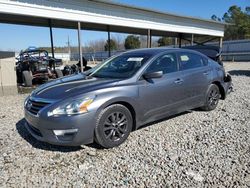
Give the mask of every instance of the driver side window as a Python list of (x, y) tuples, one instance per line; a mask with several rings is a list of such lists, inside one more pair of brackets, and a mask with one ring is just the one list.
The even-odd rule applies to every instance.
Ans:
[(147, 73), (154, 72), (163, 71), (163, 74), (175, 72), (179, 71), (178, 70), (177, 63), (177, 59), (175, 54), (173, 53), (168, 53), (170, 54), (165, 54), (159, 57), (154, 61), (153, 61), (147, 69), (146, 71)]

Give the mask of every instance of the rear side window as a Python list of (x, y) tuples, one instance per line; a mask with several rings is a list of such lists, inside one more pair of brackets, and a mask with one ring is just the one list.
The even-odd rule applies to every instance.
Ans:
[(197, 54), (188, 52), (183, 52), (185, 53), (179, 53), (178, 58), (179, 58), (180, 70), (185, 70), (197, 68), (204, 66), (208, 65), (207, 64), (207, 60), (204, 57)]
[(159, 57), (154, 61), (151, 63), (146, 72), (154, 72), (163, 71), (163, 74), (175, 72), (177, 72), (178, 69), (177, 64), (177, 59), (175, 54), (173, 53), (168, 53), (170, 54), (165, 54)]

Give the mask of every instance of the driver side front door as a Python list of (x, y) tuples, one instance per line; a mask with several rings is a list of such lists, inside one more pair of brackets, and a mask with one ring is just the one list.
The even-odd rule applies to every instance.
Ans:
[(139, 103), (143, 104), (143, 108), (141, 112), (142, 122), (146, 123), (149, 122), (154, 121), (172, 114), (178, 113), (183, 105), (185, 97), (182, 88), (183, 78), (182, 74), (178, 70), (178, 65), (177, 58), (175, 53), (166, 53), (158, 58), (149, 65), (145, 72), (146, 73), (161, 71), (163, 71), (163, 76), (160, 78), (150, 79), (146, 79), (142, 77), (138, 82), (139, 90)]

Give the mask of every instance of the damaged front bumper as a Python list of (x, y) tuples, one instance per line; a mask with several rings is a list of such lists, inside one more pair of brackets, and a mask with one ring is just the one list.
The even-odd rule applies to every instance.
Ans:
[(232, 92), (233, 92), (233, 86), (232, 79), (231, 75), (227, 74), (224, 78), (224, 82), (223, 85), (225, 93), (225, 97)]

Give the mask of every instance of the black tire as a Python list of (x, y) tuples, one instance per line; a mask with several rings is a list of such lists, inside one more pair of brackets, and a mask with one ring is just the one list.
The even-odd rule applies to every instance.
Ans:
[(132, 116), (130, 112), (125, 106), (118, 104), (114, 104), (102, 110), (97, 119), (97, 121), (95, 129), (95, 141), (100, 145), (105, 148), (110, 148), (118, 146), (124, 142), (128, 137), (130, 133), (132, 130), (133, 124), (133, 120)]
[(55, 69), (56, 77), (59, 78), (63, 77), (63, 74), (61, 70), (59, 69)]
[(31, 74), (30, 71), (23, 71), (22, 74), (23, 82), (26, 87), (32, 87), (32, 79), (33, 79)]
[(213, 84), (211, 84), (208, 89), (208, 91), (206, 95), (205, 104), (201, 109), (205, 111), (209, 111), (214, 110), (217, 106), (219, 102), (221, 96), (220, 91), (217, 85)]

